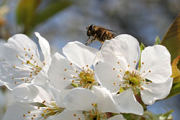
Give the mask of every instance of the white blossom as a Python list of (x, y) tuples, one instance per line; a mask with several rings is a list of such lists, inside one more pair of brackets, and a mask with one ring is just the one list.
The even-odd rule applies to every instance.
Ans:
[(39, 80), (34, 83), (39, 84), (40, 84), (45, 81), (41, 81), (43, 80), (47, 77), (47, 73), (49, 66), (51, 62), (50, 47), (48, 41), (41, 37), (39, 33), (35, 33), (35, 34), (39, 41), (40, 48), (43, 55), (43, 60), (41, 60), (40, 55), (40, 51), (38, 50), (38, 46), (29, 38), (25, 35), (21, 34), (17, 34), (8, 39), (8, 43), (1, 43), (0, 46), (0, 78), (1, 82), (0, 83), (5, 85), (10, 89), (11, 89), (22, 83), (32, 83), (37, 79)]
[(73, 88), (77, 87), (90, 88), (94, 85), (96, 85), (99, 83), (95, 80), (94, 71), (92, 68), (93, 63), (96, 56), (97, 50), (93, 48), (86, 46), (85, 45), (81, 43), (76, 41), (77, 42), (70, 42), (63, 48), (63, 52), (66, 57), (63, 56), (58, 53), (55, 53), (52, 59), (52, 63), (49, 69), (48, 75), (50, 81), (53, 86), (63, 92), (66, 92)]
[[(171, 63), (170, 59), (171, 59), (170, 55), (168, 51), (164, 46), (160, 45), (156, 45), (147, 47), (140, 53), (139, 43), (135, 38), (127, 34), (123, 34), (118, 36), (111, 40), (105, 42), (102, 47), (101, 52), (101, 57), (99, 61), (95, 67), (95, 71), (98, 78), (102, 85), (110, 90), (115, 93), (121, 93), (127, 89), (133, 90), (134, 94), (136, 95), (140, 92), (142, 100), (146, 104), (153, 104), (157, 100), (165, 98), (169, 94), (172, 84), (172, 79), (170, 78), (171, 74)], [(137, 66), (141, 64), (141, 67)], [(139, 61), (140, 58), (140, 63)]]
[[(120, 120), (124, 120), (123, 116), (119, 114), (121, 113), (119, 112), (124, 112), (120, 105), (116, 104), (116, 100), (115, 102), (113, 98), (114, 97), (107, 89), (99, 86), (93, 86), (91, 90), (82, 88), (76, 88), (70, 91), (67, 95), (64, 100), (65, 105), (67, 109), (67, 110), (71, 110), (72, 113), (70, 114), (73, 114), (72, 118), (68, 120), (89, 120), (93, 119), (104, 120), (108, 119), (109, 120), (114, 120), (117, 118)], [(115, 113), (119, 116), (114, 117), (113, 113)], [(122, 96), (120, 96), (118, 97), (123, 99)], [(78, 115), (77, 113), (78, 111)]]
[(54, 118), (53, 120), (58, 119), (55, 117), (60, 115), (59, 114), (63, 113), (64, 109), (65, 109), (63, 103), (62, 104), (61, 94), (59, 90), (54, 89), (48, 85), (47, 84), (46, 89), (37, 85), (29, 84), (25, 83), (18, 86), (12, 91), (16, 98), (16, 101), (18, 102), (15, 102), (11, 105), (8, 107), (7, 111), (3, 120), (12, 120), (13, 117), (13, 120), (52, 120), (50, 119)]

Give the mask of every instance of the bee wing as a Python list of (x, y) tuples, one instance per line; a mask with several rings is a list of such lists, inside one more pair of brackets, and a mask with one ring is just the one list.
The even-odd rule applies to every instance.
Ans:
[(103, 29), (111, 32), (116, 35), (117, 34), (114, 30), (103, 28), (101, 29)]

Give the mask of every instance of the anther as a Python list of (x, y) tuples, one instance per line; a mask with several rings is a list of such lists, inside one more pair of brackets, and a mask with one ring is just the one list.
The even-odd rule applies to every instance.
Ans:
[(30, 64), (30, 61), (28, 60), (27, 59), (26, 64)]
[(44, 104), (46, 101), (45, 100), (41, 103)]
[(117, 83), (113, 82), (113, 85), (116, 86), (116, 84)]

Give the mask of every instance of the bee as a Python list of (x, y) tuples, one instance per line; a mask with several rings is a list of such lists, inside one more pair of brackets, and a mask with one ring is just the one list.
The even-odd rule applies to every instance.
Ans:
[(94, 25), (90, 25), (86, 28), (87, 30), (87, 36), (89, 37), (86, 43), (84, 44), (88, 45), (94, 41), (97, 40), (103, 44), (105, 40), (109, 40), (115, 37), (115, 35), (113, 31), (99, 26)]

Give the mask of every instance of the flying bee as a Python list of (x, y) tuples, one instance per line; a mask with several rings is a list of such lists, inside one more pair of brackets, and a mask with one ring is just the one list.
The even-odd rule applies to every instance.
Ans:
[(89, 37), (86, 43), (84, 44), (88, 45), (94, 41), (97, 40), (102, 43), (104, 43), (105, 40), (109, 40), (115, 37), (115, 35), (113, 31), (99, 26), (94, 25), (90, 25), (86, 28), (87, 30), (87, 36)]

